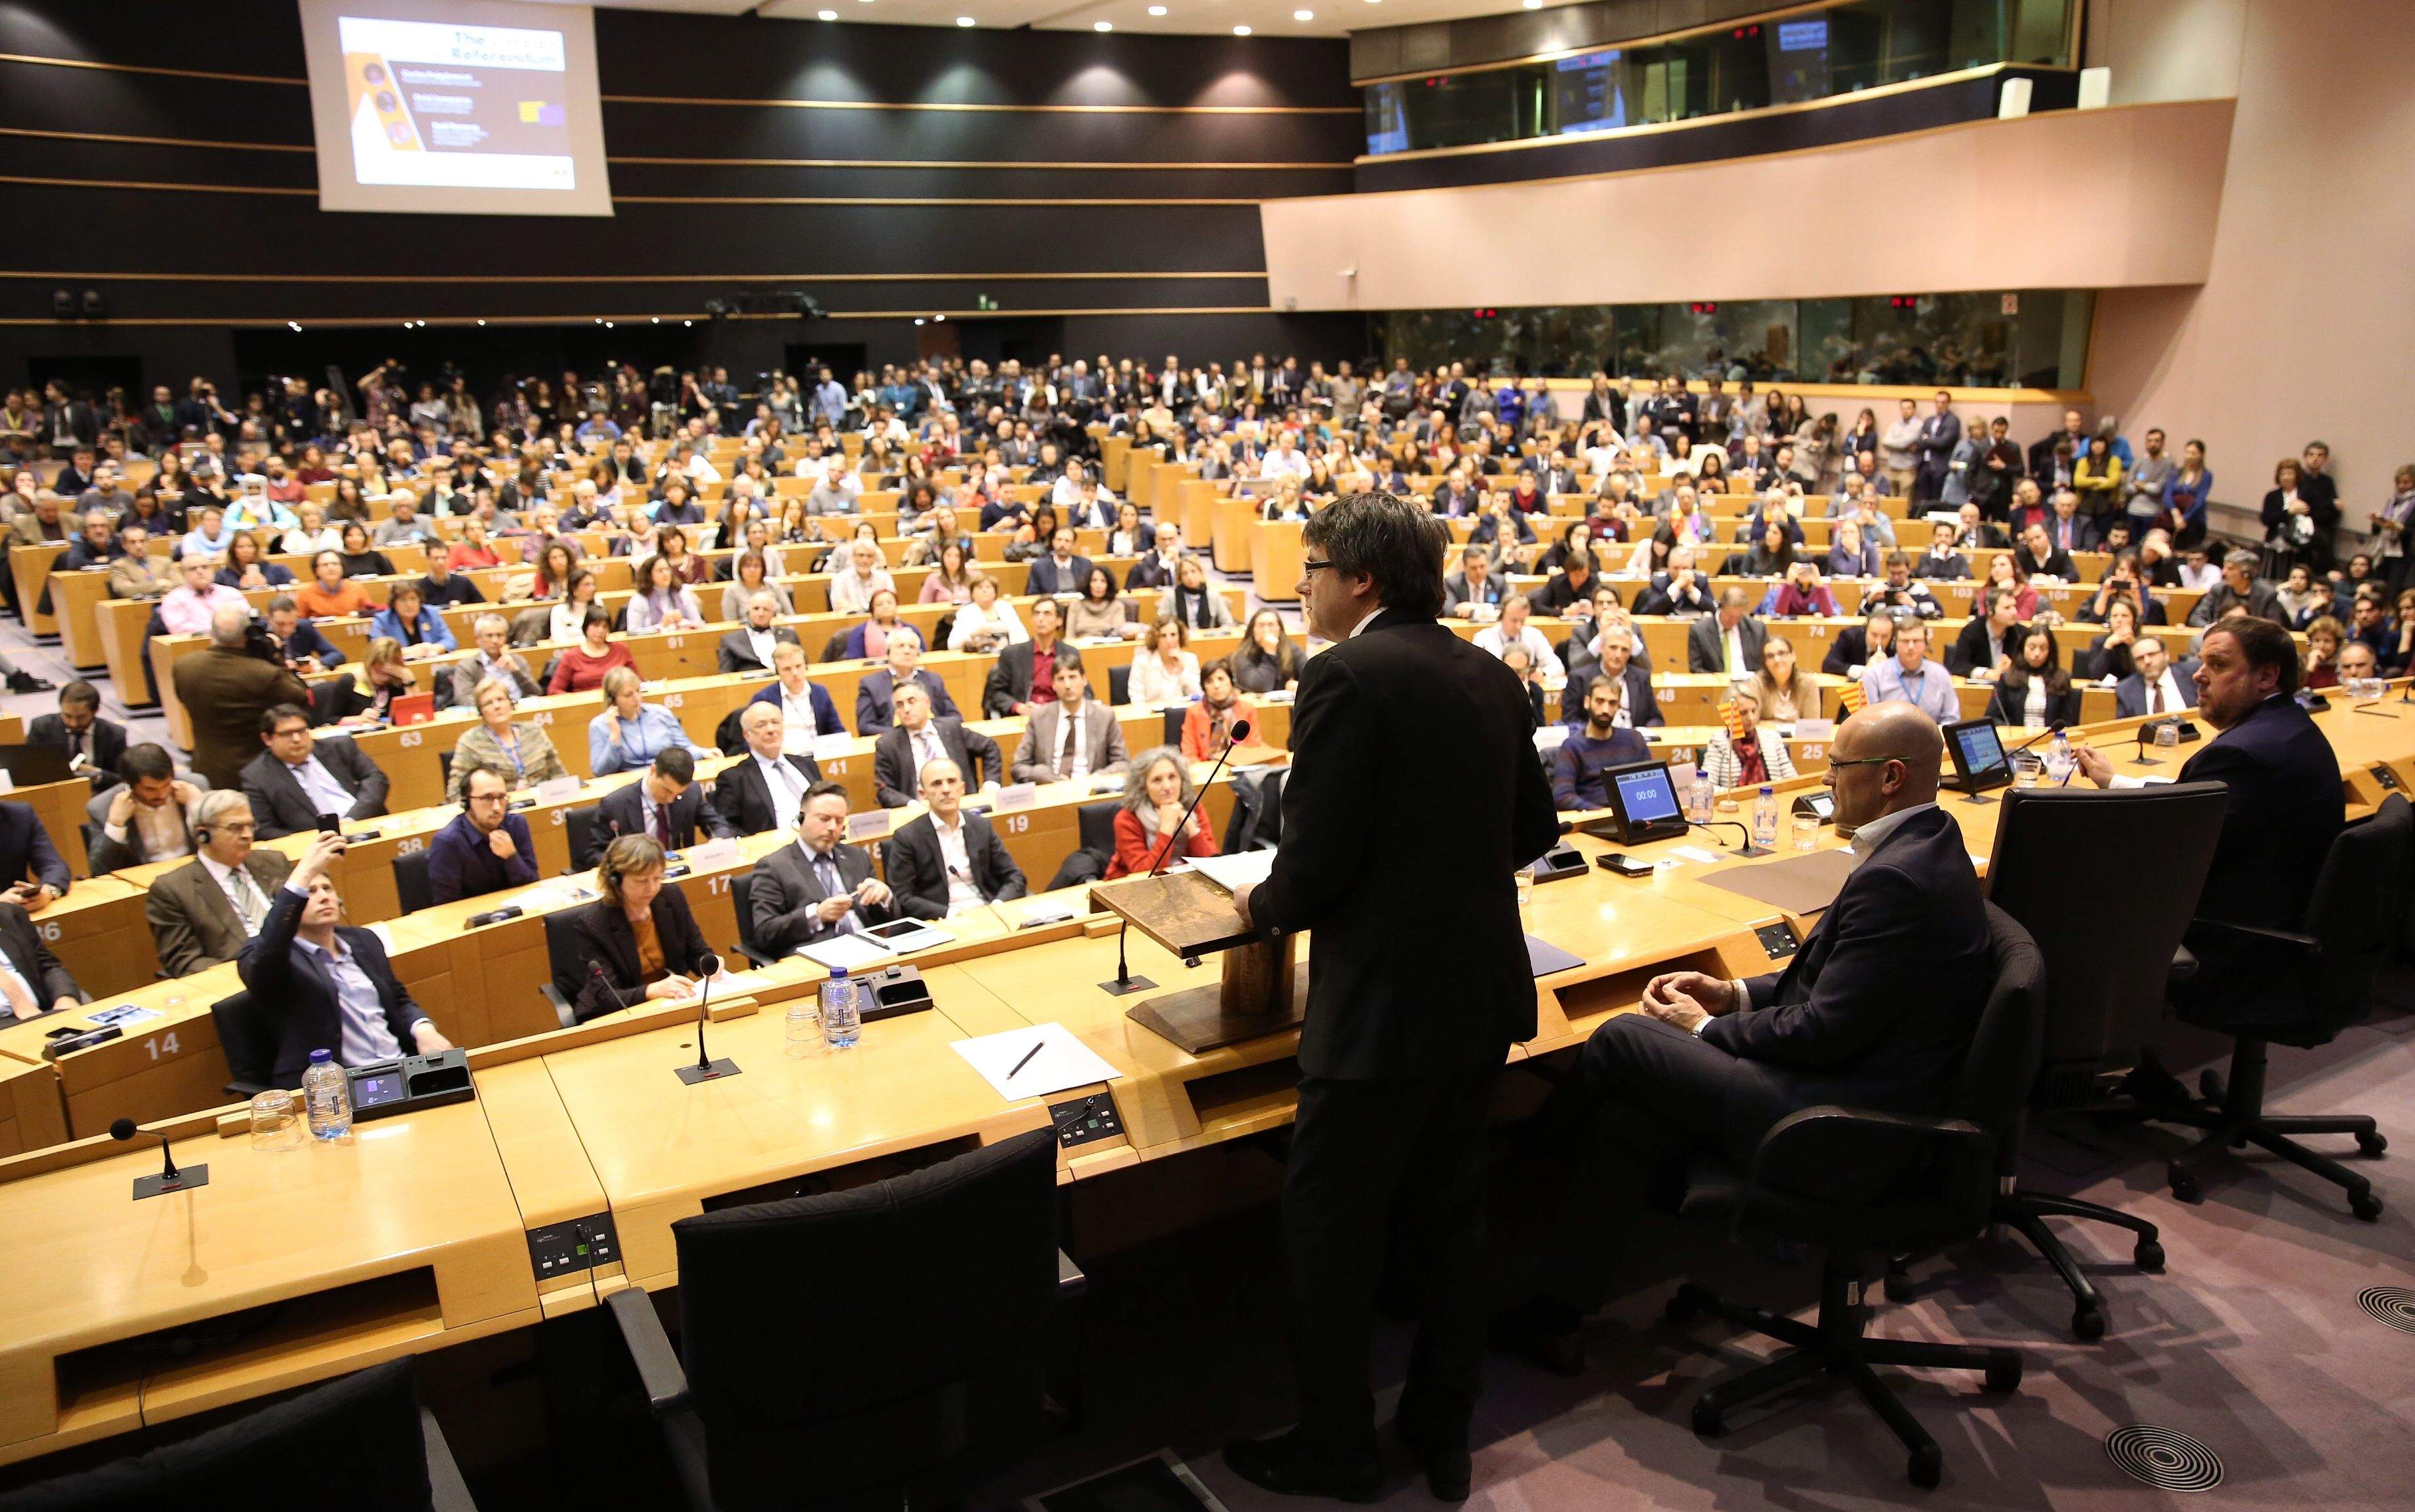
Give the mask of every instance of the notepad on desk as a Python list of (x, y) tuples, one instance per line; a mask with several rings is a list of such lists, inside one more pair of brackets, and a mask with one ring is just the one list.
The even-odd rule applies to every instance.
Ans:
[(1119, 1072), (1081, 1041), (1062, 1024), (1054, 1022), (952, 1042), (952, 1047), (1004, 1098), (1012, 1101), (1118, 1079)]

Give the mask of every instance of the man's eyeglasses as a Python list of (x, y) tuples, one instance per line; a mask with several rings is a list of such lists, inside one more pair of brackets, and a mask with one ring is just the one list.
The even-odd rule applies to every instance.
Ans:
[(1319, 570), (1332, 568), (1335, 564), (1330, 561), (1321, 561), (1311, 559), (1303, 561), (1301, 574), (1303, 577)]
[(1901, 758), (1887, 756), (1878, 756), (1860, 758), (1830, 758), (1828, 765), (1831, 770), (1864, 765), (1882, 765)]

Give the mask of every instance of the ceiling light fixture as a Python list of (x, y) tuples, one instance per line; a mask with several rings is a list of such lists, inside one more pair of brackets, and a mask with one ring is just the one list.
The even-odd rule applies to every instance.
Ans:
[(1252, 35), (1252, 28), (1245, 24), (1233, 26), (1233, 34), (1238, 37), (1247, 37)]
[(1161, 5), (1153, 5), (1148, 7), (1148, 14), (1153, 17), (1162, 17), (1168, 14), (1167, 7)]
[(478, 318), (475, 323), (478, 327), (483, 327), (487, 324), (487, 321), (483, 318)]
[(1314, 13), (1312, 9), (1297, 9), (1293, 14), (1293, 19), (1298, 22), (1312, 22), (1314, 18)]
[(292, 331), (298, 333), (302, 331), (302, 325), (297, 322), (290, 320), (287, 323)]
[(1112, 22), (1102, 21), (1094, 22), (1093, 26), (1094, 31), (1100, 33), (1110, 33), (1114, 30)]
[(1523, 7), (1528, 10), (1537, 10), (1542, 7), (1542, 0), (1522, 0)]
[(958, 27), (968, 28), (976, 24), (975, 19), (968, 16), (960, 16), (955, 19), (955, 23)]
[(836, 21), (838, 12), (829, 9), (822, 9), (817, 12), (818, 20), (826, 22)]

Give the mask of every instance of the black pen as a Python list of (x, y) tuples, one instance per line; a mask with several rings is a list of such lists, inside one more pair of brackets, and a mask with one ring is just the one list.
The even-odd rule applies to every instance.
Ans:
[(1006, 1079), (1010, 1080), (1035, 1057), (1047, 1041), (1043, 1040), (1035, 1043), (1009, 1072)]

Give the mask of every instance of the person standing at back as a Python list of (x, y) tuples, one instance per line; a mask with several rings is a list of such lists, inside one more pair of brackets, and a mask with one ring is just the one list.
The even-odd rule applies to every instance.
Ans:
[[(1226, 1464), (1251, 1483), (1279, 1492), (1372, 1500), (1381, 1480), (1368, 1370), (1375, 1292), (1388, 1234), (1422, 1235), (1424, 1253), (1399, 1257), (1419, 1309), (1418, 1335), (1395, 1425), (1441, 1497), (1464, 1497), (1482, 1347), (1480, 1269), (1486, 1116), (1509, 1046), (1536, 1033), (1535, 996), (1512, 876), (1553, 844), (1558, 821), (1531, 741), (1534, 718), (1515, 673), (1439, 624), (1446, 531), (1431, 513), (1385, 493), (1339, 498), (1306, 522), (1300, 595), (1312, 631), (1335, 644), (1305, 668), (1291, 723), (1292, 770), (1283, 793), (1282, 844), (1266, 882), (1237, 892), (1236, 907), (1263, 933), (1315, 932), (1307, 1012), (1300, 1033), (1298, 1115), (1282, 1201), (1301, 1419), (1288, 1433), (1227, 1447)], [(1430, 829), (1400, 821), (1440, 801), (1453, 816), (1446, 864), (1438, 866)]]

